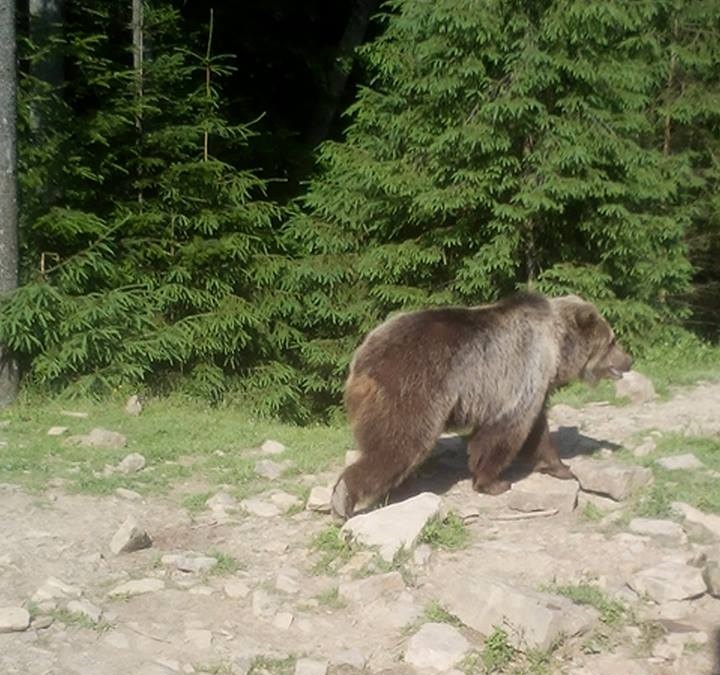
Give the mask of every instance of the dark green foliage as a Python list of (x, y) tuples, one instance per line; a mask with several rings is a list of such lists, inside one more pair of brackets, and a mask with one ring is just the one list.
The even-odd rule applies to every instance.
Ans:
[[(301, 348), (316, 373), (308, 388), (337, 393), (351, 350), (365, 331), (397, 309), (448, 303), (481, 303), (526, 286), (552, 294), (579, 293), (597, 302), (623, 338), (637, 353), (665, 323), (687, 315), (681, 296), (688, 291), (691, 274), (685, 239), (697, 212), (693, 207), (703, 182), (685, 143), (664, 151), (664, 126), (660, 124), (672, 50), (668, 47), (675, 14), (682, 12), (689, 26), (702, 4), (689, 0), (672, 5), (655, 1), (589, 3), (579, 0), (537, 2), (460, 0), (393, 0), (386, 4), (384, 35), (362, 50), (371, 79), (349, 111), (350, 121), (344, 142), (327, 142), (320, 151), (321, 166), (287, 231), (301, 256), (288, 278), (307, 300), (297, 326), (312, 337)], [(704, 64), (704, 76), (717, 88), (718, 73)], [(709, 24), (706, 35), (718, 36), (716, 21)], [(688, 60), (697, 45), (686, 44)]]
[[(128, 65), (130, 32), (123, 35), (128, 49), (119, 50), (108, 39), (120, 21), (128, 22), (114, 3), (77, 9), (76, 26), (63, 46), (80, 74), (69, 86), (74, 100), (85, 102), (79, 114), (64, 104), (60, 95), (26, 76), (22, 89), (28, 111), (43, 105), (55, 121), (37, 128), (30, 115), (22, 121), (22, 157), (24, 286), (2, 310), (0, 338), (32, 363), (31, 377), (38, 383), (72, 387), (77, 392), (104, 392), (126, 384), (173, 385), (176, 379), (191, 393), (216, 400), (233, 386), (267, 412), (278, 412), (295, 394), (285, 372), (272, 361), (291, 334), (277, 317), (278, 299), (267, 292), (278, 271), (279, 242), (276, 234), (280, 208), (264, 199), (266, 183), (252, 171), (238, 168), (252, 133), (248, 126), (227, 124), (223, 116), (218, 81), (230, 72), (226, 57), (216, 57), (200, 42), (196, 53), (180, 44), (180, 16), (167, 5), (155, 2), (146, 15), (146, 40), (152, 46), (144, 64), (141, 93), (137, 89), (137, 75)], [(231, 373), (243, 376), (234, 385), (228, 377)], [(72, 124), (59, 124), (59, 118), (73, 119)]]

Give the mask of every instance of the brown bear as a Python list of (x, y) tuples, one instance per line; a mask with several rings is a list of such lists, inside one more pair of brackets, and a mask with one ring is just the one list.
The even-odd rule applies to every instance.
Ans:
[(574, 477), (568, 467), (561, 461), (549, 435), (544, 406), (551, 391), (579, 377), (592, 383), (601, 378), (619, 378), (633, 363), (593, 304), (573, 295), (550, 299), (535, 293), (521, 293), (490, 305), (466, 308), (455, 307), (415, 311), (394, 316), (369, 333), (353, 357), (344, 395), (350, 424), (360, 452), (359, 460), (345, 469), (335, 486), (332, 498), (333, 513), (342, 518), (351, 517), (358, 502), (372, 503), (398, 484), (429, 455), (443, 429), (469, 428), (468, 455), (475, 490), (496, 495), (510, 488), (510, 483), (498, 477), (521, 452), (534, 469), (563, 479)]

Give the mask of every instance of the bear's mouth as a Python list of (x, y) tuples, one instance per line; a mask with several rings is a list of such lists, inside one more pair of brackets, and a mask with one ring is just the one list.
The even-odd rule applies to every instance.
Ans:
[(608, 372), (611, 378), (615, 380), (617, 380), (621, 379), (623, 375), (623, 371), (620, 369), (614, 366), (610, 366), (609, 368), (608, 366)]

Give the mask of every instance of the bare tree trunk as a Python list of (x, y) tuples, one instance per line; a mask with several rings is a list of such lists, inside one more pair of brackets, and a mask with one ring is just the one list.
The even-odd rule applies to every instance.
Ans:
[[(17, 84), (15, 24), (15, 11), (14, 0), (0, 0), (0, 301), (17, 288), (18, 272), (16, 147), (16, 88)], [(13, 401), (17, 393), (18, 379), (17, 365), (13, 355), (0, 344), (0, 405), (6, 405)]]
[[(135, 117), (135, 125), (137, 132), (137, 142), (140, 143), (142, 136), (142, 117), (141, 106), (143, 94), (143, 84), (144, 48), (143, 44), (144, 38), (144, 15), (143, 0), (132, 0), (132, 20), (131, 18), (132, 36), (133, 67), (135, 74), (135, 91), (137, 110)], [(142, 206), (143, 198), (142, 188), (138, 192), (138, 203)]]
[(351, 69), (351, 59), (354, 51), (362, 41), (365, 35), (371, 14), (377, 5), (379, 0), (354, 0), (346, 27), (338, 46), (333, 66), (329, 75), (325, 96), (321, 97), (316, 106), (308, 135), (308, 139), (312, 145), (316, 145), (327, 138), (332, 123), (334, 118)]

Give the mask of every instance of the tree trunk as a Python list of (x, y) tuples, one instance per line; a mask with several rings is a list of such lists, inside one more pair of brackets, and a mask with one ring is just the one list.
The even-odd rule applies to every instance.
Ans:
[(349, 18), (338, 46), (333, 65), (329, 74), (326, 90), (316, 105), (308, 134), (308, 140), (314, 146), (326, 139), (335, 115), (350, 72), (352, 55), (354, 51), (361, 43), (365, 35), (371, 14), (378, 4), (378, 0), (355, 0), (352, 5)]
[[(131, 21), (132, 37), (133, 68), (135, 76), (135, 92), (136, 102), (135, 125), (137, 133), (137, 142), (139, 146), (142, 142), (142, 136), (143, 132), (142, 123), (142, 104), (144, 81), (144, 13), (143, 0), (132, 0), (132, 17)], [(140, 187), (137, 196), (138, 203), (142, 209), (143, 200), (143, 193)], [(138, 178), (142, 177), (138, 174)]]
[[(16, 141), (16, 77), (15, 0), (0, 0), (0, 302), (17, 287), (18, 261), (17, 218)], [(17, 392), (18, 376), (17, 366), (14, 357), (7, 349), (0, 345), (0, 405), (8, 405), (15, 397)]]

